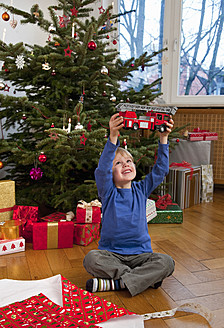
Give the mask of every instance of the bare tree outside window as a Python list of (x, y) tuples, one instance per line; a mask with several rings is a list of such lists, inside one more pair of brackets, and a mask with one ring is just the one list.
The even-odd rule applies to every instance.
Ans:
[[(224, 18), (224, 0), (182, 0), (182, 18), (181, 31), (180, 48), (179, 61), (173, 64), (179, 65), (178, 74), (179, 75), (177, 96), (192, 95), (190, 96), (224, 95), (224, 62), (223, 58), (224, 48), (224, 34), (223, 30)], [(164, 7), (169, 3), (168, 0), (120, 0), (120, 13), (133, 9), (132, 13), (122, 16), (120, 20), (120, 47), (121, 59), (125, 59), (129, 57), (138, 57), (146, 51), (150, 53), (161, 50), (163, 46), (163, 30), (169, 27), (164, 26)], [(162, 66), (171, 64), (172, 58), (166, 58), (166, 53), (164, 52), (159, 54), (153, 59), (159, 63), (136, 74), (131, 82), (139, 87), (140, 85), (150, 83), (157, 78), (163, 77)], [(169, 18), (170, 20), (175, 19), (172, 12)]]

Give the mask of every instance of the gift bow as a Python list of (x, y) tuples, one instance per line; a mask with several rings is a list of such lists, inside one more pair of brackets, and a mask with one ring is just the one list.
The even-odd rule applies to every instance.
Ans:
[(88, 207), (93, 207), (93, 206), (97, 207), (101, 207), (102, 206), (101, 202), (100, 202), (96, 199), (94, 200), (89, 203), (86, 202), (82, 200), (79, 201), (77, 207), (85, 209)]
[(171, 196), (168, 194), (167, 194), (163, 196), (157, 196), (159, 197), (155, 204), (157, 208), (162, 209), (166, 209), (168, 205), (178, 205), (175, 203), (173, 203)]
[(171, 163), (169, 167), (178, 167), (189, 168), (191, 172), (190, 173), (190, 180), (192, 179), (193, 175), (193, 171), (192, 164), (189, 163), (185, 161), (180, 162), (182, 163), (177, 163), (175, 162)]

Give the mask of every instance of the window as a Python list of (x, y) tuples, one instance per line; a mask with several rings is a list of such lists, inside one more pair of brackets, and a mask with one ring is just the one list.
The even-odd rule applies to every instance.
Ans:
[(224, 48), (224, 0), (120, 0), (120, 12), (132, 11), (130, 14), (122, 15), (120, 19), (120, 51), (122, 60), (132, 57), (138, 57), (144, 52), (152, 53), (166, 47), (169, 49), (158, 55), (154, 60), (158, 61), (158, 65), (147, 68), (142, 67), (134, 76), (130, 84), (138, 91), (145, 83), (150, 83), (159, 77), (163, 77), (161, 88), (165, 102), (169, 104), (180, 106), (223, 106), (224, 74), (224, 62), (223, 58)]

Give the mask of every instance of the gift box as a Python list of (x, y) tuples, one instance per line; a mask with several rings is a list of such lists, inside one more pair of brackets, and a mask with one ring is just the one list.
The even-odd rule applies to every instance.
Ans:
[(168, 194), (167, 194), (163, 196), (158, 196), (158, 199), (155, 204), (156, 208), (156, 217), (151, 220), (150, 223), (182, 223), (183, 221), (183, 212), (179, 206), (177, 205), (179, 204), (174, 203), (170, 195)]
[(73, 212), (71, 211), (66, 213), (60, 212), (55, 212), (47, 216), (41, 218), (40, 221), (51, 222), (56, 222), (71, 221), (75, 216)]
[(74, 238), (73, 240), (74, 244), (80, 245), (82, 246), (86, 246), (92, 242), (93, 241), (99, 238), (100, 232), (100, 223), (86, 224), (75, 223), (74, 226)]
[(89, 203), (84, 202), (86, 201), (80, 200), (77, 205), (76, 214), (76, 222), (79, 223), (100, 223), (101, 221), (101, 209), (100, 209), (102, 205), (101, 204), (98, 200), (94, 200)]
[(168, 189), (173, 201), (179, 205), (181, 209), (187, 208), (200, 203), (201, 185), (201, 166), (191, 166), (190, 163), (183, 162), (181, 163), (173, 163), (170, 165), (168, 177)]
[(22, 224), (21, 236), (25, 238), (26, 242), (31, 243), (33, 238), (33, 223), (38, 221), (39, 219), (38, 207), (32, 206), (21, 206), (15, 205), (14, 208), (13, 215), (13, 219), (16, 220), (21, 220)]
[(191, 141), (195, 141), (206, 140), (204, 141), (213, 140), (218, 140), (218, 134), (215, 132), (211, 132), (208, 130), (201, 130), (199, 127), (195, 129), (194, 128), (193, 132), (188, 132), (188, 139)]
[(25, 251), (25, 239), (21, 237), (19, 237), (19, 238), (11, 240), (0, 240), (0, 255), (4, 255), (18, 252)]
[(73, 241), (74, 223), (69, 221), (69, 222), (65, 221), (67, 222), (35, 222), (33, 225), (33, 249), (36, 250), (44, 249), (61, 248), (72, 248), (73, 246)]
[(0, 221), (4, 221), (12, 219), (13, 215), (13, 208), (15, 204), (15, 182), (10, 180), (1, 180), (0, 183)]
[(1, 222), (0, 223), (0, 239), (16, 239), (20, 237), (21, 235), (21, 230), (22, 222), (19, 220), (7, 220), (9, 221)]
[(151, 221), (152, 219), (156, 217), (157, 213), (156, 212), (156, 208), (155, 201), (151, 199), (147, 199), (146, 206), (146, 216), (147, 222)]
[(211, 165), (201, 165), (202, 171), (202, 176), (201, 181), (202, 185), (201, 192), (201, 202), (213, 202), (213, 192), (214, 188), (213, 177), (213, 166)]

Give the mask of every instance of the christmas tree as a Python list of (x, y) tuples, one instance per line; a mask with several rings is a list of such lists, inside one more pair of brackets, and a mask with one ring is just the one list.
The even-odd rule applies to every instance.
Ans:
[[(161, 94), (158, 86), (161, 78), (146, 86), (137, 92), (133, 89), (121, 90), (120, 84), (125, 85), (132, 77), (132, 73), (140, 68), (155, 65), (153, 58), (164, 50), (150, 54), (144, 53), (139, 58), (122, 61), (119, 57), (115, 40), (111, 43), (110, 34), (116, 30), (119, 14), (111, 14), (112, 6), (106, 8), (100, 7), (98, 17), (90, 16), (96, 0), (66, 0), (58, 0), (58, 4), (49, 7), (50, 20), (46, 20), (39, 5), (33, 5), (29, 13), (1, 3), (0, 6), (6, 10), (3, 19), (8, 20), (9, 13), (20, 16), (22, 24), (36, 24), (48, 34), (45, 46), (22, 44), (24, 43), (10, 44), (0, 41), (0, 60), (4, 62), (0, 76), (0, 90), (5, 91), (9, 84), (14, 88), (15, 96), (8, 96), (2, 91), (0, 95), (1, 104), (0, 119), (5, 119), (3, 129), (7, 130), (12, 126), (17, 126), (16, 132), (9, 134), (7, 138), (0, 140), (0, 160), (7, 169), (7, 178), (16, 180), (17, 202), (26, 205), (35, 203), (48, 205), (56, 209), (67, 210), (74, 209), (78, 200), (83, 199), (87, 201), (97, 198), (97, 193), (94, 177), (94, 172), (109, 133), (108, 124), (110, 116), (116, 112), (116, 105), (121, 102), (149, 104)], [(157, 133), (152, 133), (146, 139), (137, 132), (123, 130), (120, 137), (121, 145), (128, 144), (128, 148), (137, 160), (137, 178), (141, 178), (145, 173), (145, 167), (153, 166), (158, 140)], [(26, 96), (17, 98), (17, 91), (24, 91)]]

